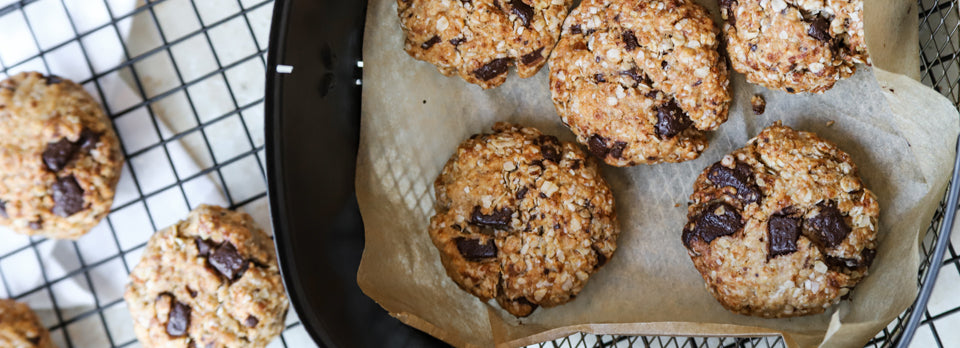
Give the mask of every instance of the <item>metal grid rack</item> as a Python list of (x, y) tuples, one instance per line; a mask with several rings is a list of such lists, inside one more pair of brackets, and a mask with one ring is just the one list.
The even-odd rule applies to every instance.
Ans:
[[(0, 244), (0, 295), (46, 308), (37, 310), (42, 322), (49, 327), (55, 343), (62, 347), (138, 347), (122, 295), (123, 283), (103, 281), (121, 272), (128, 273), (135, 266), (150, 234), (176, 221), (201, 202), (191, 190), (198, 181), (213, 183), (223, 196), (222, 205), (250, 212), (265, 229), (269, 227), (263, 160), (262, 89), (273, 0), (25, 0), (0, 0), (0, 22), (21, 24), (23, 31), (2, 33), (8, 40), (13, 35), (35, 53), (14, 58), (0, 54), (0, 80), (17, 72), (34, 70), (73, 78), (99, 100), (114, 123), (126, 161), (120, 183), (130, 194), (120, 198), (120, 189), (109, 216), (86, 237), (74, 242), (3, 234)], [(269, 347), (301, 347), (314, 345), (293, 310), (289, 311), (286, 330)], [(11, 286), (13, 267), (35, 264), (42, 279), (35, 287)], [(96, 55), (105, 38), (118, 45), (123, 57), (107, 65)], [(62, 293), (78, 289), (89, 292), (93, 303), (75, 308), (64, 304)], [(134, 95), (121, 102), (105, 85), (125, 81)], [(53, 246), (70, 256), (54, 269), (42, 255)], [(188, 148), (192, 166), (186, 166), (172, 153), (175, 146)], [(51, 64), (53, 56), (70, 54), (73, 65)], [(174, 113), (186, 116), (172, 125), (166, 117)], [(145, 179), (155, 172), (168, 173), (164, 180)], [(123, 40), (126, 35), (145, 35), (149, 40)], [(91, 246), (91, 235), (99, 235), (105, 243)], [(92, 19), (79, 16), (80, 10), (100, 14)], [(189, 25), (171, 25), (174, 18)], [(49, 34), (52, 27), (62, 28), (58, 33)], [(224, 40), (241, 45), (223, 45)], [(53, 24), (48, 18), (63, 19)], [(181, 12), (171, 17), (173, 8)], [(210, 107), (210, 100), (221, 101)], [(171, 105), (180, 107), (164, 112)]]

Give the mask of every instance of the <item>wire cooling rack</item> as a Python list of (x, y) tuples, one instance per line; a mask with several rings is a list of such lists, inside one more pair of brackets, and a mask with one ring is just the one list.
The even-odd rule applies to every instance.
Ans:
[[(0, 79), (21, 71), (39, 71), (73, 78), (99, 99), (114, 122), (126, 160), (120, 184), (135, 194), (117, 198), (108, 217), (87, 236), (75, 242), (2, 235), (0, 242), (0, 296), (32, 304), (59, 347), (139, 347), (132, 329), (132, 322), (122, 297), (124, 281), (116, 282), (117, 274), (127, 274), (135, 266), (150, 234), (175, 222), (202, 201), (195, 195), (197, 184), (213, 183), (223, 195), (222, 205), (250, 212), (264, 228), (270, 228), (263, 165), (263, 80), (273, 1), (253, 0), (31, 0), (0, 0), (0, 23), (16, 29), (0, 33), (0, 40), (18, 40), (29, 54), (0, 54)], [(285, 332), (269, 347), (315, 347), (291, 307)], [(42, 280), (32, 287), (11, 286), (13, 274), (23, 267), (36, 268)], [(117, 45), (123, 56), (108, 64), (95, 53), (106, 45)], [(126, 82), (133, 94), (122, 97), (104, 87), (119, 81)], [(91, 304), (76, 306), (67, 303), (77, 291), (90, 293)], [(42, 257), (52, 248), (59, 248), (56, 262)], [(190, 155), (184, 160), (173, 148), (185, 148)], [(109, 242), (92, 245), (94, 240)]]

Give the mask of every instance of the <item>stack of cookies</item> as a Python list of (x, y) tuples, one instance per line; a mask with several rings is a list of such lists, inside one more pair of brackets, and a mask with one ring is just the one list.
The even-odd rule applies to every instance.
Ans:
[[(821, 93), (855, 72), (855, 64), (869, 63), (863, 38), (862, 1), (848, 0), (827, 3), (791, 0), (719, 0), (722, 24), (715, 24), (707, 10), (689, 0), (584, 0), (573, 10), (569, 0), (397, 0), (405, 50), (414, 58), (434, 64), (442, 74), (458, 76), (487, 90), (505, 83), (512, 65), (523, 78), (532, 76), (546, 63), (549, 67), (549, 87), (558, 116), (581, 144), (562, 142), (533, 128), (497, 122), (491, 134), (477, 134), (461, 143), (435, 180), (436, 206), (428, 231), (449, 277), (467, 292), (485, 301), (493, 299), (507, 312), (518, 317), (530, 315), (538, 307), (552, 307), (573, 300), (596, 271), (614, 256), (619, 229), (613, 196), (602, 175), (599, 162), (618, 167), (688, 161), (698, 158), (708, 146), (708, 134), (727, 121), (731, 100), (728, 64), (752, 83), (791, 93)], [(875, 254), (879, 209), (876, 197), (863, 185), (851, 156), (812, 133), (795, 130), (776, 122), (747, 143), (708, 167), (694, 181), (686, 225), (676, 227), (678, 236), (714, 298), (732, 312), (771, 318), (816, 314), (841, 301), (866, 274)], [(753, 107), (763, 113), (762, 99)]]

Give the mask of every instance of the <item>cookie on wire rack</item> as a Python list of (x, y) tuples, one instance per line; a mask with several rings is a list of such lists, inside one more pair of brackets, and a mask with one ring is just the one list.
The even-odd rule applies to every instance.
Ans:
[(186, 219), (154, 234), (150, 239), (139, 263), (130, 274), (130, 280), (124, 296), (132, 317), (137, 338), (144, 347), (264, 347), (282, 332), (289, 304), (280, 275), (272, 239), (245, 213), (231, 211), (220, 207), (203, 205), (191, 212)]
[(25, 304), (16, 302), (12, 300), (0, 299), (0, 347), (23, 348), (55, 348), (48, 331), (42, 324), (31, 308)]
[(18, 74), (0, 83), (0, 163), (0, 223), (22, 234), (71, 239), (79, 238), (99, 223), (110, 211), (123, 163), (119, 140), (114, 132), (111, 120), (105, 115), (100, 106), (80, 85), (60, 77), (31, 72)]
[(765, 129), (744, 147), (734, 151), (705, 169), (696, 180), (688, 212), (688, 221), (683, 230), (682, 241), (711, 294), (726, 308), (737, 313), (770, 318), (789, 317), (820, 313), (845, 297), (866, 274), (876, 254), (879, 205), (873, 193), (863, 186), (856, 167), (849, 155), (813, 133), (797, 131), (778, 123)]

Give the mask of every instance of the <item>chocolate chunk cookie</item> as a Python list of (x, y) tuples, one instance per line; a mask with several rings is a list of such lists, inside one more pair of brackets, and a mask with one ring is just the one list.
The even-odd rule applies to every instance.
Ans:
[(21, 348), (51, 348), (55, 347), (51, 340), (48, 330), (43, 326), (35, 314), (26, 304), (18, 303), (12, 300), (0, 300), (0, 347)]
[(124, 297), (134, 321), (135, 332), (141, 344), (146, 347), (264, 347), (283, 330), (288, 303), (275, 257), (273, 242), (265, 232), (257, 227), (249, 215), (213, 206), (203, 205), (191, 212), (187, 219), (154, 234), (149, 241), (140, 262), (132, 272)]
[(840, 79), (848, 77), (856, 71), (854, 63), (869, 63), (863, 36), (863, 0), (813, 1), (785, 0), (719, 0), (727, 43), (727, 50), (734, 70), (745, 74), (749, 82), (792, 93), (806, 92), (821, 93), (829, 89)]
[(55, 238), (76, 239), (89, 231), (109, 212), (123, 163), (123, 157), (111, 122), (99, 105), (81, 86), (67, 79), (35, 73), (22, 73), (0, 82), (0, 170), (0, 223), (20, 233)]
[(550, 60), (550, 86), (554, 103), (562, 120), (593, 153), (610, 165), (623, 166), (664, 162), (680, 162), (696, 158), (707, 147), (707, 140), (702, 131), (713, 130), (726, 121), (730, 98), (726, 64), (717, 51), (717, 28), (704, 8), (688, 0), (639, 1), (585, 0), (568, 18), (564, 25), (563, 34)]
[(495, 134), (478, 134), (463, 142), (445, 166), (435, 182), (436, 214), (431, 218), (429, 232), (449, 276), (463, 289), (484, 300), (495, 298), (502, 308), (518, 317), (530, 315), (538, 306), (551, 307), (568, 302), (578, 294), (591, 276), (613, 256), (619, 232), (612, 193), (600, 173), (597, 161), (587, 156), (576, 144), (560, 141), (535, 129), (498, 122), (493, 128)]
[(744, 147), (733, 152), (704, 170), (695, 183), (682, 240), (694, 264), (702, 275), (710, 292), (726, 308), (737, 313), (770, 318), (797, 316), (820, 313), (846, 296), (865, 275), (875, 255), (879, 205), (873, 193), (865, 188), (849, 155), (812, 133), (796, 131), (777, 122), (764, 130)]
[(468, 82), (487, 88), (493, 88), (505, 82), (509, 67), (516, 66), (518, 74), (524, 78), (535, 75), (545, 63), (560, 34), (560, 28), (573, 0), (397, 0), (398, 12), (405, 37), (404, 49), (413, 57), (433, 64), (443, 74), (449, 76), (455, 73)]

